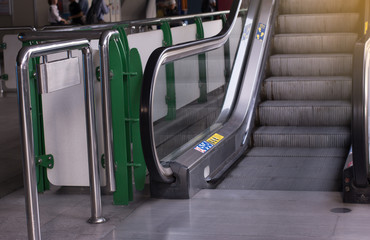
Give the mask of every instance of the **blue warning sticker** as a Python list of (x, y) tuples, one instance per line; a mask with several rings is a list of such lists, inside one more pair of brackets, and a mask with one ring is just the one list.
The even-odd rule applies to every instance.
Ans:
[(266, 25), (261, 23), (259, 23), (257, 29), (256, 39), (262, 41), (263, 41), (265, 34), (266, 29)]
[(202, 153), (205, 153), (213, 147), (214, 145), (206, 141), (202, 141), (204, 142), (199, 143), (194, 149)]

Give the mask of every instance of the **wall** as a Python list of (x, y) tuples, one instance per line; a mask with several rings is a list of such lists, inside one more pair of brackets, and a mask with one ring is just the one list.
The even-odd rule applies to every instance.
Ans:
[(145, 19), (146, 17), (146, 12), (147, 0), (134, 0), (136, 1), (130, 0), (125, 0), (122, 5), (121, 12), (121, 19), (124, 20), (128, 20)]

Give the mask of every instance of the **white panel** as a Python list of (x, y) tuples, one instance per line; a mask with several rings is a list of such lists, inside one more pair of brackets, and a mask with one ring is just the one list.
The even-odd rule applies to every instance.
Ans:
[(19, 51), (22, 47), (22, 43), (18, 40), (17, 35), (5, 35), (3, 38), (3, 42), (7, 44), (7, 47), (8, 48), (4, 49), (4, 73), (7, 74), (9, 79), (5, 82), (4, 80), (6, 88), (10, 89), (14, 89), (17, 87), (16, 80), (17, 79), (16, 74), (16, 58)]
[(172, 35), (173, 45), (190, 41), (192, 41), (196, 40), (196, 26), (195, 24), (191, 24), (191, 25), (176, 27), (171, 28)]
[(81, 81), (78, 58), (70, 58), (51, 62), (43, 63), (39, 65), (39, 88), (42, 93), (48, 93), (63, 89), (69, 87), (80, 84)]
[[(48, 179), (52, 184), (60, 186), (89, 186), (88, 159), (87, 149), (86, 128), (84, 96), (84, 92), (82, 62), (80, 51), (73, 51), (73, 55), (79, 58), (80, 66), (81, 84), (55, 92), (42, 95), (43, 105), (43, 110), (46, 154), (54, 154), (55, 162), (54, 168), (48, 170)], [(103, 143), (101, 121), (100, 84), (95, 80), (95, 95), (98, 142), (99, 159), (103, 151)], [(93, 49), (94, 71), (95, 73), (95, 67), (99, 65), (99, 52)], [(61, 53), (47, 56), (49, 61), (54, 59), (65, 58), (66, 53)], [(102, 174), (104, 180), (104, 173), (100, 171)]]
[(163, 37), (163, 33), (162, 30), (154, 30), (156, 31), (145, 32), (141, 33), (133, 34), (127, 36), (130, 49), (135, 48), (137, 48), (140, 55), (143, 69), (144, 70), (149, 57), (154, 50), (162, 46)]
[(214, 20), (216, 21), (211, 21), (205, 22), (203, 23), (204, 33), (204, 38), (207, 38), (212, 37), (216, 35), (221, 31), (223, 26), (222, 21), (223, 20)]

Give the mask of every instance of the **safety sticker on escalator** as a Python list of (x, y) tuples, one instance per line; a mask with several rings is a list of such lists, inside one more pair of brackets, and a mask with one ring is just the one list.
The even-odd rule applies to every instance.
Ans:
[(257, 40), (263, 41), (265, 35), (266, 25), (262, 23), (259, 23), (258, 25), (256, 37)]
[(215, 145), (219, 142), (224, 138), (222, 135), (216, 133), (213, 135), (208, 139), (207, 138), (207, 142), (211, 143), (211, 144)]
[(194, 149), (202, 153), (205, 153), (213, 147), (214, 145), (211, 144), (206, 141), (204, 141), (202, 142), (195, 147)]
[(248, 37), (250, 33), (252, 24), (249, 24), (245, 26), (243, 32), (242, 37), (242, 41), (246, 40)]
[(202, 153), (206, 153), (209, 150), (215, 145), (219, 143), (224, 137), (221, 135), (216, 133), (213, 135), (205, 141), (202, 142), (197, 145), (194, 149)]

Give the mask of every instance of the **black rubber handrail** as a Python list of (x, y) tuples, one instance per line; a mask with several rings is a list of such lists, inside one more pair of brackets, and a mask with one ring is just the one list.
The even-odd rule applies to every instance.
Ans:
[(157, 48), (150, 56), (144, 72), (142, 90), (141, 94), (140, 121), (141, 137), (144, 156), (148, 169), (151, 175), (151, 179), (155, 181), (169, 183), (174, 181), (171, 169), (162, 166), (158, 158), (154, 144), (154, 136), (152, 118), (152, 110), (153, 92), (157, 74), (161, 65), (182, 58), (212, 50), (222, 46), (227, 40), (237, 19), (242, 0), (234, 0), (231, 9), (228, 20), (220, 32), (220, 33), (213, 37), (195, 41), (188, 42), (172, 46)]
[(368, 136), (369, 132), (368, 125), (369, 121), (368, 117), (369, 111), (369, 79), (365, 77), (366, 65), (366, 43), (370, 37), (370, 35), (367, 24), (370, 19), (370, 0), (365, 0), (363, 3), (364, 14), (363, 21), (363, 35), (360, 40), (356, 42), (353, 58), (352, 100), (352, 115), (351, 130), (353, 159), (354, 179), (354, 186), (364, 188), (369, 185), (368, 177), (369, 165), (369, 140)]

